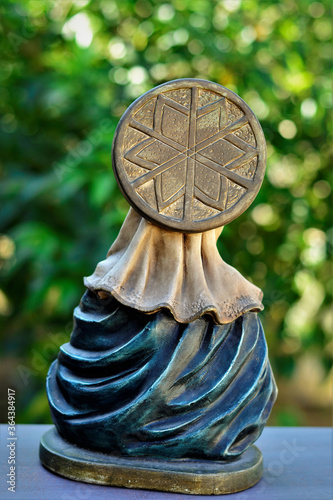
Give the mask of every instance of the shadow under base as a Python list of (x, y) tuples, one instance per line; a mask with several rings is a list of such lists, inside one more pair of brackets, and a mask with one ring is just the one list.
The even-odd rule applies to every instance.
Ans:
[(85, 449), (72, 444), (62, 438), (54, 427), (43, 435), (40, 445), (40, 459), (43, 465), (51, 471), (69, 479), (91, 483), (120, 487), (155, 490), (181, 493), (215, 495), (232, 493), (244, 490), (253, 486), (261, 479), (263, 472), (263, 461), (261, 452), (254, 444), (236, 460), (228, 462), (209, 460), (187, 459), (164, 459), (140, 457), (128, 457), (112, 455)]

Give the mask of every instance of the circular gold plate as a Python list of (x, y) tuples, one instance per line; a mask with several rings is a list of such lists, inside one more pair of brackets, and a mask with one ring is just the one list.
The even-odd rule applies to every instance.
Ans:
[(123, 193), (133, 208), (150, 221), (162, 227), (183, 232), (200, 232), (225, 225), (245, 211), (255, 198), (262, 183), (266, 162), (266, 149), (264, 136), (259, 122), (247, 104), (236, 94), (220, 85), (207, 81), (195, 79), (181, 79), (158, 86), (137, 99), (126, 111), (118, 124), (113, 143), (113, 170)]
[(111, 455), (81, 448), (66, 441), (59, 435), (56, 429), (52, 428), (42, 436), (40, 447), (40, 459), (43, 465), (51, 471), (67, 478), (83, 482), (130, 488), (155, 490), (182, 493), (208, 495), (216, 495), (232, 493), (244, 490), (253, 486), (261, 479), (263, 472), (263, 464), (262, 455), (257, 447), (253, 445), (234, 461), (230, 462), (188, 459), (157, 459), (145, 457), (127, 457)]

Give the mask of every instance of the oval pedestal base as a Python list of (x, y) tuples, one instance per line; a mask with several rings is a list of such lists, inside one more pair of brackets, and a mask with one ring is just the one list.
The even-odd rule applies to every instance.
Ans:
[(186, 459), (163, 459), (144, 457), (129, 457), (112, 455), (81, 448), (68, 442), (61, 437), (54, 427), (42, 436), (40, 447), (40, 460), (45, 467), (55, 473), (70, 479), (91, 483), (120, 487), (155, 490), (179, 493), (210, 495), (228, 494), (244, 490), (253, 486), (261, 479), (263, 472), (263, 461), (261, 452), (254, 444), (236, 460), (227, 462), (210, 460)]

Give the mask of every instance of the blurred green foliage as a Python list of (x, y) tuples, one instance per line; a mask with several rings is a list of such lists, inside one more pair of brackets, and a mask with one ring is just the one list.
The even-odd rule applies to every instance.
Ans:
[[(215, 81), (238, 93), (256, 113), (264, 129), (268, 150), (267, 176), (256, 201), (243, 215), (225, 228), (219, 243), (220, 252), (225, 260), (265, 291), (265, 310), (262, 316), (280, 394), (270, 422), (281, 425), (328, 424), (332, 349), (331, 269), (327, 257), (333, 251), (327, 240), (333, 233), (329, 225), (329, 201), (330, 195), (328, 114), (333, 106), (330, 88), (331, 26), (329, 1), (285, 0), (279, 2), (264, 0), (174, 0), (169, 3), (155, 0), (52, 0), (2, 1), (2, 63), (0, 67), (1, 144), (0, 297), (1, 330), (3, 353), (0, 374), (4, 390), (8, 385), (18, 389), (18, 422), (50, 422), (44, 386), (48, 366), (57, 355), (58, 347), (70, 336), (72, 312), (84, 291), (82, 277), (91, 274), (115, 238), (129, 207), (120, 194), (111, 170), (110, 150), (114, 131), (120, 116), (134, 99), (157, 84), (177, 78), (194, 77)], [(4, 405), (0, 418), (7, 419)]]

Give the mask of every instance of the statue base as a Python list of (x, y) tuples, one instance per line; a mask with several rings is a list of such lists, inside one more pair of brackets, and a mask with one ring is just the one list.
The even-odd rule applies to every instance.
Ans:
[(90, 483), (129, 488), (155, 490), (179, 493), (211, 495), (228, 494), (244, 490), (253, 486), (261, 479), (263, 472), (263, 461), (261, 452), (254, 444), (238, 458), (231, 462), (191, 459), (160, 459), (145, 457), (132, 457), (116, 456), (81, 448), (63, 439), (54, 427), (43, 435), (40, 445), (40, 460), (45, 467), (55, 473), (70, 479)]

